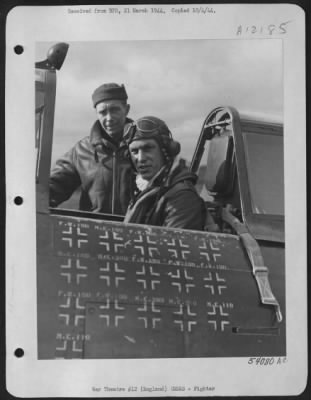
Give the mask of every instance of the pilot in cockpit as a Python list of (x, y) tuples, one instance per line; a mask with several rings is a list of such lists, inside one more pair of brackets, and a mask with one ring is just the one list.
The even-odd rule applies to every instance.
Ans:
[(165, 122), (155, 116), (145, 116), (131, 124), (125, 138), (129, 149), (129, 156), (136, 175), (136, 182), (135, 189), (131, 194), (131, 200), (125, 217), (124, 222), (197, 230), (203, 230), (207, 212), (204, 202), (198, 194), (194, 186), (198, 177), (180, 164), (176, 165), (175, 160), (180, 151), (180, 144), (174, 140), (170, 131)]

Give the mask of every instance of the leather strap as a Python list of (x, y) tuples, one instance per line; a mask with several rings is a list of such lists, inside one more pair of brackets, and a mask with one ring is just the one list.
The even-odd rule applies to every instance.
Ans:
[(245, 224), (241, 223), (236, 217), (234, 217), (230, 211), (230, 205), (222, 209), (222, 218), (227, 223), (237, 232), (247, 253), (252, 266), (252, 271), (256, 281), (262, 303), (264, 304), (273, 306), (275, 310), (277, 321), (281, 322), (283, 318), (279, 304), (272, 291), (269, 280), (269, 270), (265, 265), (263, 257), (258, 243), (248, 230)]

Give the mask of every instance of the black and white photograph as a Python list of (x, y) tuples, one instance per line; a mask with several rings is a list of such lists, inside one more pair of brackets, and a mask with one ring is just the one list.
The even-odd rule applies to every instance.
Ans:
[[(28, 232), (29, 243), (8, 252), (12, 271), (8, 272), (9, 330), (20, 321), (28, 321), (28, 332), (21, 337), (15, 330), (7, 345), (22, 350), (24, 357), (7, 360), (12, 393), (47, 396), (193, 396), (283, 394), (298, 394), (306, 383), (306, 271), (305, 202), (304, 115), (304, 58), (302, 16), (299, 7), (280, 5), (250, 6), (226, 5), (131, 5), (101, 6), (34, 7), (14, 9), (8, 27), (8, 44), (16, 54), (7, 58), (11, 76), (6, 99), (12, 105), (18, 90), (17, 108), (23, 105), (24, 144), (16, 144), (15, 131), (21, 129), (21, 120), (9, 116), (6, 131), (7, 147), (23, 155), (17, 163), (7, 156), (10, 178), (8, 192), (13, 204), (7, 211), (9, 230), (18, 220), (22, 232)], [(18, 253), (27, 247), (24, 264), (18, 277)], [(15, 386), (14, 368), (24, 375), (25, 385)], [(32, 370), (41, 376), (42, 384), (30, 388), (26, 381), (35, 379)], [(23, 74), (18, 74), (12, 58), (19, 56), (24, 64)], [(53, 378), (61, 373), (67, 384), (53, 389)], [(18, 28), (21, 18), (32, 21), (29, 31)], [(295, 205), (302, 217), (294, 219), (288, 212)], [(267, 383), (260, 388), (251, 382), (256, 376)], [(298, 308), (301, 328), (292, 322)], [(258, 17), (256, 26), (251, 20), (251, 7)], [(289, 373), (293, 378), (291, 387), (287, 379)], [(27, 291), (27, 301), (21, 295)], [(72, 28), (79, 25), (79, 33)]]
[[(285, 311), (283, 120), (283, 74), (281, 41), (268, 40), (201, 40), (74, 43), (39, 44), (46, 50), (47, 60), (36, 64), (37, 177), (40, 196), (37, 201), (38, 345), (40, 358), (202, 357), (266, 355), (286, 356)], [(56, 73), (53, 59), (64, 64)], [(58, 102), (53, 125), (53, 103)], [(55, 160), (49, 174), (52, 149)], [(55, 74), (61, 83), (56, 84)]]

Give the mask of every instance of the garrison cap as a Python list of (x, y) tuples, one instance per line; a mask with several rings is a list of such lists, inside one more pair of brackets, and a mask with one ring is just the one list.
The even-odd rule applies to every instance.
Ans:
[(100, 102), (110, 100), (125, 100), (125, 102), (128, 98), (125, 88), (123, 84), (121, 85), (114, 83), (106, 83), (96, 88), (92, 96), (92, 99), (94, 107)]

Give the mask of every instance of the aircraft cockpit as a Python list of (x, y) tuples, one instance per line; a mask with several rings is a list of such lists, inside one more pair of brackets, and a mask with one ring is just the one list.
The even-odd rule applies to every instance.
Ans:
[(198, 176), (197, 189), (211, 213), (218, 228), (213, 231), (196, 231), (122, 223), (123, 216), (81, 212), (65, 204), (58, 208), (49, 208), (49, 179), (52, 160), (52, 148), (56, 94), (56, 68), (63, 62), (68, 48), (67, 44), (58, 44), (56, 62), (53, 50), (47, 60), (36, 64), (36, 168), (38, 349), (38, 359), (185, 357), (223, 357), (269, 355), (286, 355), (284, 228), (282, 134), (282, 124), (256, 118), (245, 117), (232, 107), (220, 107), (213, 109), (204, 121), (190, 167)]

